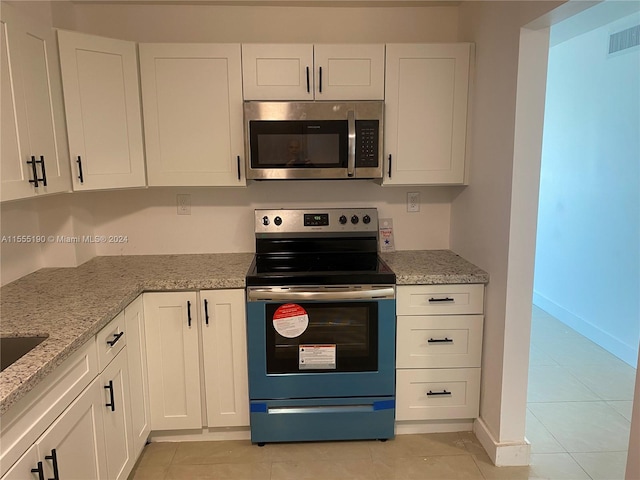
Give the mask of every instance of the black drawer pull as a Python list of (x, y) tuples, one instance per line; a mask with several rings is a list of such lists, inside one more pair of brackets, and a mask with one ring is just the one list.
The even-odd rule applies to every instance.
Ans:
[(307, 93), (310, 93), (310, 73), (308, 65), (306, 68), (306, 83)]
[(188, 321), (188, 326), (191, 327), (191, 320), (192, 322), (191, 313), (191, 302), (189, 301), (187, 301), (187, 305)]
[(444, 298), (432, 298), (434, 297), (428, 299), (430, 303), (443, 302), (455, 302), (455, 299), (453, 298), (448, 297)]
[(238, 154), (237, 159), (237, 176), (239, 182), (241, 179), (241, 158)]
[(113, 338), (114, 337), (112, 340), (105, 342), (111, 347), (113, 347), (119, 340), (124, 334), (124, 332), (118, 332), (120, 333), (113, 334)]
[(204, 301), (205, 320), (205, 322), (208, 327), (209, 323), (209, 319), (208, 306), (208, 301), (206, 298)]
[(40, 163), (42, 171), (42, 178), (39, 180), (42, 180), (43, 184), (45, 187), (47, 186), (46, 171), (44, 156), (41, 155), (39, 161), (36, 161), (36, 163)]
[(77, 159), (78, 169), (79, 173), (78, 178), (79, 179), (81, 184), (84, 182), (83, 173), (82, 163), (81, 156), (78, 156)]
[(105, 404), (106, 407), (110, 407), (111, 411), (115, 411), (114, 391), (113, 386), (113, 381), (111, 380), (110, 379), (109, 384), (103, 388), (109, 390), (110, 394), (110, 402)]
[(26, 162), (29, 165), (31, 165), (33, 177), (33, 180), (29, 180), (29, 183), (33, 183), (35, 188), (39, 188), (39, 182), (38, 184), (39, 179), (37, 173), (36, 163), (39, 163), (36, 160), (35, 156), (31, 156), (31, 160)]
[(58, 467), (57, 454), (55, 449), (51, 449), (51, 455), (45, 456), (46, 461), (47, 460), (51, 460), (52, 462), (53, 469), (54, 473), (54, 478), (48, 480), (60, 480)]
[(322, 93), (322, 68), (320, 65), (319, 70), (319, 93)]
[(445, 339), (434, 339), (432, 338), (428, 339), (428, 343), (453, 343), (453, 339), (451, 339), (447, 337), (443, 338)]
[(43, 467), (43, 463), (42, 462), (38, 462), (37, 466), (38, 467), (31, 470), (32, 473), (38, 473), (38, 480), (45, 480), (44, 475)]
[(445, 389), (443, 391), (439, 392), (434, 392), (430, 390), (427, 394), (427, 396), (448, 396), (452, 395), (452, 392), (450, 392)]
[(388, 165), (388, 177), (391, 178), (392, 174), (392, 156), (390, 153), (388, 159), (389, 160)]

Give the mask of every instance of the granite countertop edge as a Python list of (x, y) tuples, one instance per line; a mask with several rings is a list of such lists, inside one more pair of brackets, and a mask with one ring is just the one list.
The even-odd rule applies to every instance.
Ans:
[[(254, 253), (234, 253), (230, 254), (209, 254), (96, 257), (75, 268), (44, 268), (0, 288), (0, 308), (2, 312), (0, 335), (4, 337), (50, 335), (47, 340), (0, 373), (0, 416), (4, 414), (69, 357), (79, 349), (143, 292), (182, 291), (246, 288), (245, 277)], [(470, 283), (488, 283), (489, 275), (449, 250), (429, 250), (382, 253), (382, 257), (396, 274), (396, 285)], [(94, 292), (97, 297), (88, 314), (87, 307), (79, 307), (77, 303), (84, 295), (71, 290), (87, 286), (87, 279), (95, 280), (95, 284), (88, 286), (89, 296)], [(30, 313), (25, 307), (35, 301), (50, 302), (45, 308)]]

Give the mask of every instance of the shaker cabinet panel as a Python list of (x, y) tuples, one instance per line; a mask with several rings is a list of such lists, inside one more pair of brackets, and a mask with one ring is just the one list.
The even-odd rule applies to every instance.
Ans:
[(200, 292), (202, 308), (203, 350), (208, 423), (208, 427), (249, 426), (249, 404), (246, 335), (245, 304), (245, 290), (211, 290)]
[(242, 84), (240, 44), (140, 44), (140, 59), (149, 185), (176, 186), (245, 186), (244, 164)]
[(92, 190), (127, 187), (140, 187), (146, 184), (145, 173), (136, 43), (59, 30), (58, 35), (67, 121), (73, 183), (74, 190)]
[(313, 51), (313, 45), (309, 44), (242, 44), (242, 62), (243, 92), (245, 100), (313, 100), (314, 96)]
[(1, 164), (2, 182), (2, 200), (12, 200), (42, 194), (70, 191), (68, 156), (59, 65), (54, 31), (51, 27), (26, 17), (9, 5), (3, 5), (0, 24), (1, 64), (2, 156)]
[(471, 51), (471, 44), (389, 44), (386, 50), (385, 119), (385, 159), (387, 163), (384, 184), (394, 185), (465, 184), (465, 167), (468, 95)]
[(150, 404), (151, 430), (189, 429), (202, 427), (199, 348), (197, 317), (197, 295), (193, 292), (170, 292), (166, 293), (144, 293), (144, 304)]

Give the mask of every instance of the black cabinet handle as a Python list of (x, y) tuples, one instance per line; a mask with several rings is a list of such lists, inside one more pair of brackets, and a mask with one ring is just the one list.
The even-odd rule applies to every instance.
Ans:
[(388, 177), (391, 178), (392, 174), (392, 156), (393, 155), (389, 154), (388, 161)]
[(110, 394), (110, 402), (105, 404), (106, 407), (110, 407), (111, 411), (115, 411), (114, 391), (113, 386), (113, 381), (111, 380), (110, 379), (109, 384), (103, 388), (109, 390)]
[(81, 156), (78, 156), (77, 159), (79, 175), (78, 177), (80, 181), (81, 185), (84, 182), (83, 175), (82, 163)]
[(208, 301), (206, 298), (204, 301), (205, 318), (205, 322), (207, 326), (209, 325), (209, 321), (208, 306)]
[(320, 65), (319, 70), (319, 93), (322, 93), (322, 68)]
[(239, 182), (241, 179), (241, 159), (239, 155), (237, 157), (237, 176)]
[(119, 340), (124, 334), (124, 332), (118, 332), (120, 333), (113, 334), (113, 338), (114, 337), (112, 340), (105, 342), (111, 347), (113, 347)]
[(47, 185), (46, 172), (44, 156), (40, 155), (40, 160), (36, 163), (40, 163), (42, 171), (42, 181), (44, 186), (46, 187)]
[(51, 455), (45, 456), (46, 461), (47, 460), (51, 460), (52, 462), (53, 469), (54, 473), (54, 478), (48, 480), (60, 480), (58, 468), (57, 454), (55, 449), (51, 449)]
[(445, 389), (443, 391), (439, 392), (434, 392), (430, 390), (427, 394), (427, 396), (448, 396), (452, 395), (452, 392), (450, 392)]
[(31, 156), (31, 160), (26, 162), (29, 165), (31, 165), (33, 177), (33, 180), (29, 180), (29, 183), (33, 183), (35, 188), (39, 188), (39, 182), (38, 184), (39, 179), (37, 173), (36, 163), (37, 163), (35, 156)]
[(456, 300), (453, 298), (447, 297), (445, 298), (429, 298), (429, 300), (427, 300), (431, 303), (444, 302), (453, 302)]
[(38, 473), (38, 480), (45, 480), (43, 466), (43, 462), (38, 462), (37, 466), (38, 467), (31, 470), (32, 473)]
[(191, 320), (192, 322), (191, 315), (191, 302), (189, 301), (187, 301), (187, 306), (188, 312), (187, 310), (188, 316), (188, 326), (191, 327)]
[(306, 79), (307, 93), (310, 93), (310, 73), (308, 65), (306, 68)]
[(434, 339), (432, 338), (428, 339), (428, 343), (453, 343), (453, 339), (450, 339), (446, 337), (443, 339)]

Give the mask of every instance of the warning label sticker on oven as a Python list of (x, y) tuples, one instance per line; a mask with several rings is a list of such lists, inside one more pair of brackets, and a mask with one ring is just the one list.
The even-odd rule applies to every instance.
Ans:
[(286, 338), (295, 338), (303, 334), (307, 329), (309, 321), (307, 312), (304, 308), (297, 304), (283, 304), (274, 312), (273, 319), (273, 325), (277, 333)]
[(336, 344), (330, 345), (299, 345), (299, 370), (314, 369), (336, 369)]

